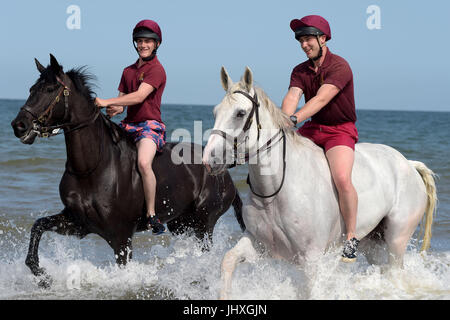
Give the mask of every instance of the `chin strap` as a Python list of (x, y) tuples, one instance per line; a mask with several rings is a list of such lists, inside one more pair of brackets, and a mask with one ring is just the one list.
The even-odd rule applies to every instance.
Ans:
[(322, 49), (323, 45), (320, 44), (320, 42), (319, 35), (316, 35), (316, 38), (320, 49), (319, 51), (319, 55), (318, 53), (317, 57), (313, 58), (311, 58), (311, 60), (316, 61), (321, 58), (323, 54), (323, 50)]

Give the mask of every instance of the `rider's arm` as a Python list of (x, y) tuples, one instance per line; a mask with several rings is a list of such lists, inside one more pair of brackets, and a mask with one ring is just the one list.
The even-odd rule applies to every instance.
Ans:
[(295, 115), (297, 118), (299, 123), (311, 117), (318, 112), (322, 108), (328, 104), (337, 94), (339, 92), (339, 88), (334, 85), (330, 84), (323, 84), (319, 89), (316, 95), (307, 102)]
[(137, 91), (114, 98), (108, 99), (101, 99), (97, 98), (96, 101), (97, 106), (101, 107), (118, 106), (131, 106), (142, 103), (145, 99), (154, 89), (151, 85), (143, 81), (139, 86)]
[(283, 100), (282, 104), (282, 108), (281, 108), (284, 113), (289, 116), (293, 114), (296, 110), (301, 97), (303, 93), (303, 92), (300, 88), (296, 87), (290, 87), (287, 94), (286, 95)]

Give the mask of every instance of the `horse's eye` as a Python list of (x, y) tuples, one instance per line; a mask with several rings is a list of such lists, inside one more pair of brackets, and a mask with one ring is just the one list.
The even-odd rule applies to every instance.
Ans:
[(241, 118), (245, 116), (246, 115), (246, 111), (244, 110), (239, 110), (237, 113), (237, 117)]

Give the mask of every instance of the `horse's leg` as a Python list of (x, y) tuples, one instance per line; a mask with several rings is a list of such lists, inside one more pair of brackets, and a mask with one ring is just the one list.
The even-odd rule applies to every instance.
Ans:
[[(193, 213), (183, 213), (175, 219), (167, 223), (168, 228), (171, 233), (179, 235), (189, 230), (193, 231), (195, 237), (199, 240), (208, 240), (204, 243), (207, 244), (212, 241), (212, 234), (215, 222), (211, 223), (209, 222), (208, 215), (205, 215), (202, 210), (194, 209)], [(207, 247), (204, 249), (208, 249)]]
[(389, 255), (389, 264), (393, 266), (403, 267), (403, 257), (409, 240), (412, 236), (420, 220), (421, 215), (419, 211), (412, 214), (409, 214), (408, 208), (402, 208), (402, 212), (386, 218), (385, 225), (384, 239), (385, 239), (388, 249)]
[(190, 226), (191, 228), (192, 221), (189, 220), (185, 217), (190, 213), (184, 212), (181, 213), (181, 214), (174, 219), (167, 222), (167, 226), (169, 230), (172, 234), (179, 235), (185, 232)]
[(128, 261), (132, 259), (132, 236), (129, 236), (122, 240), (115, 240), (111, 243), (111, 247), (113, 248), (116, 260), (116, 263), (120, 266), (124, 266), (126, 265)]
[(230, 296), (232, 284), (232, 276), (237, 264), (246, 260), (250, 262), (254, 262), (257, 259), (258, 255), (252, 243), (251, 237), (248, 233), (243, 236), (233, 248), (226, 253), (223, 259), (221, 269), (221, 279), (222, 287), (220, 293), (220, 300), (228, 300)]
[(47, 280), (39, 284), (45, 287), (49, 285), (50, 278), (46, 274), (44, 269), (39, 267), (39, 258), (38, 253), (39, 243), (43, 233), (47, 231), (53, 231), (63, 235), (75, 235), (81, 238), (85, 236), (87, 233), (84, 229), (75, 223), (69, 210), (65, 208), (62, 212), (56, 215), (41, 218), (35, 221), (31, 230), (30, 240), (28, 254), (25, 262), (35, 276), (46, 276)]
[(374, 265), (382, 264), (381, 256), (385, 254), (387, 250), (386, 246), (386, 242), (384, 238), (385, 228), (385, 219), (382, 219), (378, 225), (365, 237), (361, 239), (359, 246), (361, 252), (364, 252), (366, 258), (369, 264)]
[(208, 246), (212, 241), (212, 237), (215, 226), (218, 220), (228, 209), (232, 204), (234, 207), (236, 216), (241, 215), (242, 203), (230, 175), (227, 172), (226, 175), (216, 177), (208, 176), (208, 179), (194, 206), (193, 217), (195, 220), (193, 225), (196, 237), (201, 240), (205, 239)]
[(208, 211), (205, 207), (195, 208), (193, 216), (197, 220), (193, 224), (195, 237), (201, 240), (205, 240), (205, 245), (206, 245), (205, 249), (208, 250), (209, 246), (212, 242), (212, 238), (214, 227), (217, 221), (221, 214), (218, 212), (217, 208), (211, 209)]

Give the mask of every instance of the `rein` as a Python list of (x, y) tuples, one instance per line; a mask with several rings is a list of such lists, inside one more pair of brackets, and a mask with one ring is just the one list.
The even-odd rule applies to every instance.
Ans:
[[(233, 136), (221, 130), (215, 129), (211, 130), (211, 134), (217, 134), (233, 144), (234, 162), (229, 168), (235, 167), (236, 165), (245, 163), (249, 160), (250, 156), (249, 152), (245, 152), (243, 157), (240, 157), (238, 150), (239, 146), (248, 139), (247, 132), (250, 128), (253, 121), (253, 117), (256, 116), (257, 132), (257, 141), (259, 142), (261, 126), (259, 119), (259, 108), (260, 104), (255, 91), (254, 97), (243, 91), (238, 90), (233, 92), (241, 94), (248, 98), (252, 103), (252, 108), (248, 116), (241, 133), (237, 136)], [(247, 182), (253, 194), (262, 198), (269, 198), (278, 194), (284, 184), (286, 167), (286, 138), (284, 130), (280, 129), (280, 131), (271, 138), (261, 147), (256, 150), (256, 157), (262, 152), (268, 150), (272, 147), (272, 143), (281, 132), (282, 136), (278, 141), (283, 138), (283, 174), (281, 183), (278, 189), (273, 193), (269, 195), (262, 195), (255, 192), (251, 184), (249, 174), (247, 177)], [(240, 158), (239, 161), (236, 159)]]

